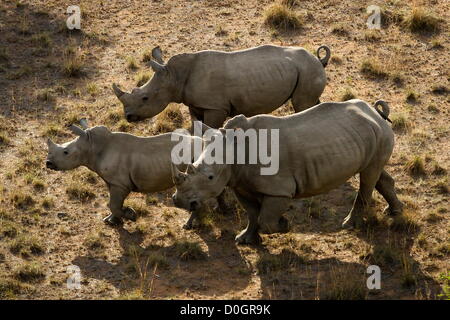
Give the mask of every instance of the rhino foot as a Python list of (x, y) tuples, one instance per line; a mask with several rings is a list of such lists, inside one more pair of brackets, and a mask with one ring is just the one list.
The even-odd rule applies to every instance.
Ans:
[(134, 223), (137, 219), (137, 215), (133, 208), (127, 207), (125, 209), (124, 207), (122, 218), (133, 221)]
[(245, 229), (238, 235), (237, 235), (235, 239), (236, 243), (241, 244), (249, 244), (256, 245), (260, 243), (261, 243), (261, 238), (257, 231), (251, 232), (246, 229)]
[(356, 226), (355, 219), (353, 217), (352, 213), (349, 213), (344, 220), (342, 224), (342, 227), (345, 229), (352, 229)]
[(285, 233), (289, 231), (289, 224), (288, 220), (284, 217), (280, 217), (279, 222), (279, 232), (281, 233)]
[(112, 226), (116, 226), (122, 224), (122, 219), (118, 217), (114, 216), (111, 213), (110, 215), (104, 218), (103, 221), (107, 224), (111, 225)]
[(404, 205), (401, 203), (399, 203), (399, 205), (395, 207), (391, 206), (389, 206), (384, 209), (383, 214), (391, 216), (401, 215), (402, 214)]

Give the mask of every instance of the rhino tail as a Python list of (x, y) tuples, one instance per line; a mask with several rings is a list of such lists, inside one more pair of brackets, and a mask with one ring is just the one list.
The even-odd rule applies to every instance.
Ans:
[[(377, 100), (374, 104), (373, 106), (378, 113), (379, 113), (381, 117), (391, 123), (393, 122), (389, 119), (390, 109), (387, 103), (388, 102), (386, 102), (382, 100)], [(381, 110), (380, 111), (379, 106), (381, 106)]]
[[(327, 65), (331, 55), (331, 52), (328, 46), (324, 45), (321, 45), (317, 50), (316, 54), (318, 59), (319, 59), (323, 66), (325, 68)], [(320, 57), (320, 52), (322, 49), (325, 50), (326, 54), (325, 57), (321, 58)]]

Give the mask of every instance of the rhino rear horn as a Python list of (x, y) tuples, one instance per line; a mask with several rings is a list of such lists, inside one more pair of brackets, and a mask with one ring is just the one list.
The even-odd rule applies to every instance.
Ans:
[(112, 88), (115, 94), (119, 99), (125, 92), (120, 89), (115, 83), (113, 83)]
[(171, 161), (171, 165), (172, 179), (175, 185), (177, 185), (181, 183), (185, 180), (186, 174), (180, 171), (177, 166), (173, 163)]
[(152, 56), (156, 62), (157, 61), (160, 64), (164, 64), (164, 62), (162, 56), (162, 52), (159, 46), (156, 46), (152, 51)]

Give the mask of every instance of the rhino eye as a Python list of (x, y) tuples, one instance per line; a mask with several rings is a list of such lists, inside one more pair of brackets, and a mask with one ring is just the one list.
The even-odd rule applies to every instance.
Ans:
[(63, 151), (64, 155), (68, 155), (68, 151), (66, 150)]
[(143, 101), (147, 101), (148, 100), (148, 96), (147, 98), (146, 96), (142, 98)]
[(207, 177), (209, 178), (207, 179), (212, 180), (213, 178), (213, 176), (211, 175)]

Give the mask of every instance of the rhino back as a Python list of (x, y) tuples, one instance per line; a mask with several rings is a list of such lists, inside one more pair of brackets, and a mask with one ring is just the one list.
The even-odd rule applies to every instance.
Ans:
[[(251, 184), (261, 192), (271, 194), (275, 192), (281, 196), (309, 196), (322, 193), (332, 189), (343, 183), (352, 176), (365, 168), (377, 157), (382, 161), (389, 159), (392, 152), (394, 140), (392, 130), (387, 124), (372, 108), (362, 101), (339, 103), (324, 103), (300, 113), (280, 118), (262, 115), (250, 118), (248, 122), (250, 127), (257, 128), (280, 129), (280, 153), (279, 173), (273, 176), (262, 176), (258, 174), (259, 166), (245, 166), (249, 172), (247, 178), (252, 180)], [(273, 191), (273, 185), (281, 186)]]
[(171, 174), (171, 149), (179, 142), (175, 141), (171, 141), (171, 134), (169, 133), (151, 137), (138, 137), (123, 133), (114, 133), (113, 137), (108, 149), (102, 156), (102, 160), (101, 169), (106, 177), (107, 182), (111, 184), (119, 184), (134, 191), (145, 192), (153, 192), (165, 190), (173, 186)]
[(301, 48), (294, 48), (266, 45), (264, 46), (233, 52), (209, 51), (202, 51), (195, 54), (194, 64), (185, 89), (185, 103), (190, 106), (208, 106), (221, 109), (225, 107), (233, 114), (244, 114), (248, 116), (270, 112), (277, 108), (289, 99), (300, 80), (300, 71), (306, 73), (312, 69), (312, 65), (321, 67), (319, 60)]

